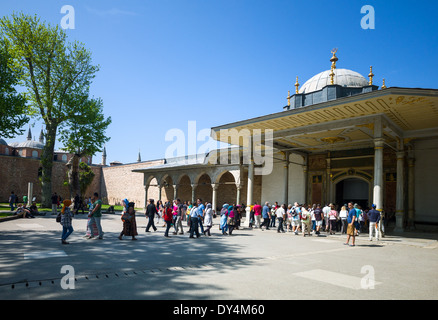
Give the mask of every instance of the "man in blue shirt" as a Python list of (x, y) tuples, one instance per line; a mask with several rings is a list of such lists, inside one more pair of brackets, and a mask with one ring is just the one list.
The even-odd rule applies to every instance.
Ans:
[(198, 224), (200, 227), (201, 228), (201, 232), (204, 233), (203, 222), (205, 207), (203, 203), (202, 204), (202, 199), (198, 198), (197, 200), (198, 214)]
[[(355, 246), (355, 228), (354, 223), (356, 219), (356, 211), (352, 202), (349, 202), (348, 204), (349, 212), (347, 218), (348, 227), (347, 228), (347, 242), (343, 244), (347, 245), (354, 246)], [(349, 244), (350, 238), (351, 236), (352, 238), (352, 245)]]
[(195, 206), (191, 208), (190, 215), (190, 238), (194, 238), (193, 234), (196, 233), (197, 239), (200, 236), (198, 228), (198, 216), (199, 208)]
[(372, 206), (372, 209), (368, 211), (369, 227), (369, 240), (372, 241), (373, 232), (375, 231), (376, 233), (376, 239), (378, 242), (379, 238), (379, 231), (378, 224), (380, 220), (380, 212), (376, 210), (376, 206), (374, 203)]
[(269, 202), (266, 202), (262, 210), (263, 223), (260, 226), (261, 230), (263, 230), (263, 228), (261, 227), (265, 226), (267, 231), (268, 229), (269, 231), (270, 214)]

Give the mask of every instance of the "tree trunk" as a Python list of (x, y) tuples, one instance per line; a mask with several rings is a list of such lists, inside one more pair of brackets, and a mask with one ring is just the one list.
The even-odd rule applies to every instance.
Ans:
[(51, 124), (46, 123), (46, 143), (43, 149), (41, 158), (42, 172), (41, 183), (42, 193), (42, 197), (41, 206), (44, 208), (51, 208), (52, 184), (52, 169), (53, 165), (54, 149), (55, 141), (56, 137), (57, 125)]
[(69, 186), (70, 194), (70, 198), (73, 199), (77, 193), (79, 196), (81, 193), (79, 179), (79, 161), (80, 157), (78, 154), (74, 154), (67, 164), (68, 172)]

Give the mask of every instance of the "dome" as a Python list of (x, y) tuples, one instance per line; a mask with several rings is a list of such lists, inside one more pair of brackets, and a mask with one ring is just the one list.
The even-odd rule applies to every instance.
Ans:
[(42, 149), (44, 148), (44, 144), (40, 142), (29, 140), (27, 140), (27, 141), (19, 143), (13, 147), (18, 148), (27, 148)]
[(4, 145), (8, 146), (8, 145), (5, 140), (4, 141), (1, 137), (0, 139), (0, 145)]
[[(363, 76), (356, 72), (351, 70), (345, 69), (335, 69), (334, 84), (339, 85), (345, 87), (363, 87), (369, 85), (368, 81)], [(327, 70), (320, 73), (314, 76), (305, 82), (303, 86), (299, 89), (299, 94), (306, 93), (317, 91), (321, 89), (330, 84), (330, 76), (331, 70)]]

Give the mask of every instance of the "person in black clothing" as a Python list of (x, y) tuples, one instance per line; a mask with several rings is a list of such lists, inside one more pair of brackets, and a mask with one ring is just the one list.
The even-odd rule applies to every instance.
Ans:
[(148, 223), (145, 232), (149, 232), (150, 227), (151, 227), (155, 230), (153, 231), (157, 231), (157, 229), (154, 223), (154, 220), (155, 214), (159, 214), (158, 213), (157, 209), (154, 203), (154, 199), (150, 199), (149, 202), (151, 203), (147, 206), (145, 215), (149, 218)]

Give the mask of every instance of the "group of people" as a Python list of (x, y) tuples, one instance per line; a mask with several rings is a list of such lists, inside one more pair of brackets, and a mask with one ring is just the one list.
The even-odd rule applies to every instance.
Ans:
[[(292, 205), (288, 205), (284, 204), (280, 206), (276, 201), (271, 207), (268, 201), (263, 207), (257, 203), (251, 208), (250, 215), (250, 227), (260, 228), (262, 230), (269, 230), (269, 227), (275, 227), (276, 221), (278, 222), (277, 233), (285, 233), (284, 227), (289, 232), (297, 233), (302, 232), (303, 236), (309, 235), (313, 233), (320, 236), (321, 231), (325, 231), (330, 234), (334, 234), (339, 231), (348, 236), (346, 244), (349, 244), (350, 236), (352, 239), (352, 246), (355, 246), (355, 237), (362, 231), (365, 224), (369, 223), (369, 239), (372, 240), (373, 234), (376, 233), (376, 239), (379, 240), (380, 234), (380, 230), (379, 223), (381, 219), (380, 212), (376, 210), (376, 206), (373, 204), (371, 210), (364, 210), (357, 204), (351, 202), (346, 205), (342, 206), (339, 212), (334, 204), (328, 204), (322, 208), (320, 204), (308, 205), (303, 205), (296, 202)], [(260, 221), (263, 217), (263, 222)]]
[(160, 200), (155, 206), (154, 199), (150, 199), (145, 214), (148, 219), (148, 223), (145, 231), (149, 233), (151, 227), (155, 232), (157, 228), (155, 225), (154, 218), (163, 219), (166, 228), (165, 237), (170, 237), (169, 232), (173, 224), (174, 229), (173, 235), (184, 235), (183, 225), (183, 221), (187, 221), (187, 225), (189, 229), (190, 238), (200, 237), (199, 228), (205, 236), (211, 236), (211, 228), (213, 225), (214, 212), (211, 203), (203, 203), (201, 198), (198, 198), (195, 203), (187, 202), (183, 202), (179, 199), (172, 201), (168, 201), (163, 204)]
[[(360, 206), (351, 202), (343, 206), (338, 212), (335, 205), (329, 204), (323, 207), (319, 204), (306, 206), (296, 202), (292, 205), (280, 205), (276, 202), (271, 207), (268, 201), (262, 206), (257, 203), (251, 205), (249, 227), (268, 231), (270, 227), (275, 227), (278, 221), (277, 233), (292, 232), (297, 235), (300, 231), (303, 236), (314, 234), (319, 235), (323, 231), (333, 235), (339, 231), (348, 236), (345, 244), (355, 246), (355, 237), (363, 230), (364, 222), (369, 223), (369, 239), (371, 240), (374, 233), (378, 241), (380, 236), (380, 228), (379, 223), (381, 219), (380, 212), (376, 210), (375, 205), (369, 210), (363, 211)], [(156, 232), (155, 218), (158, 218), (158, 224), (163, 218), (165, 230), (164, 236), (169, 238), (170, 227), (174, 228), (173, 235), (184, 235), (183, 221), (187, 221), (190, 238), (200, 237), (199, 228), (205, 236), (211, 236), (211, 229), (213, 225), (213, 218), (217, 216), (210, 202), (203, 203), (199, 197), (195, 203), (183, 202), (179, 199), (172, 201), (154, 203), (154, 199), (149, 199), (145, 214), (148, 221), (145, 231), (149, 233), (151, 228)], [(245, 205), (230, 205), (225, 203), (220, 210), (220, 218), (219, 229), (223, 235), (232, 235), (233, 231), (238, 228), (246, 207)], [(102, 203), (96, 192), (91, 199), (87, 225), (87, 239), (103, 239), (103, 233), (101, 225), (101, 209)], [(118, 238), (122, 240), (124, 236), (130, 236), (133, 240), (137, 240), (137, 228), (134, 203), (125, 198), (122, 202), (123, 208), (121, 219), (123, 223), (123, 228)], [(71, 223), (73, 215), (70, 209), (72, 202), (64, 199), (62, 209), (59, 215), (59, 221), (63, 227), (62, 244), (68, 244), (66, 239), (73, 231)], [(349, 243), (352, 238), (352, 244)]]

